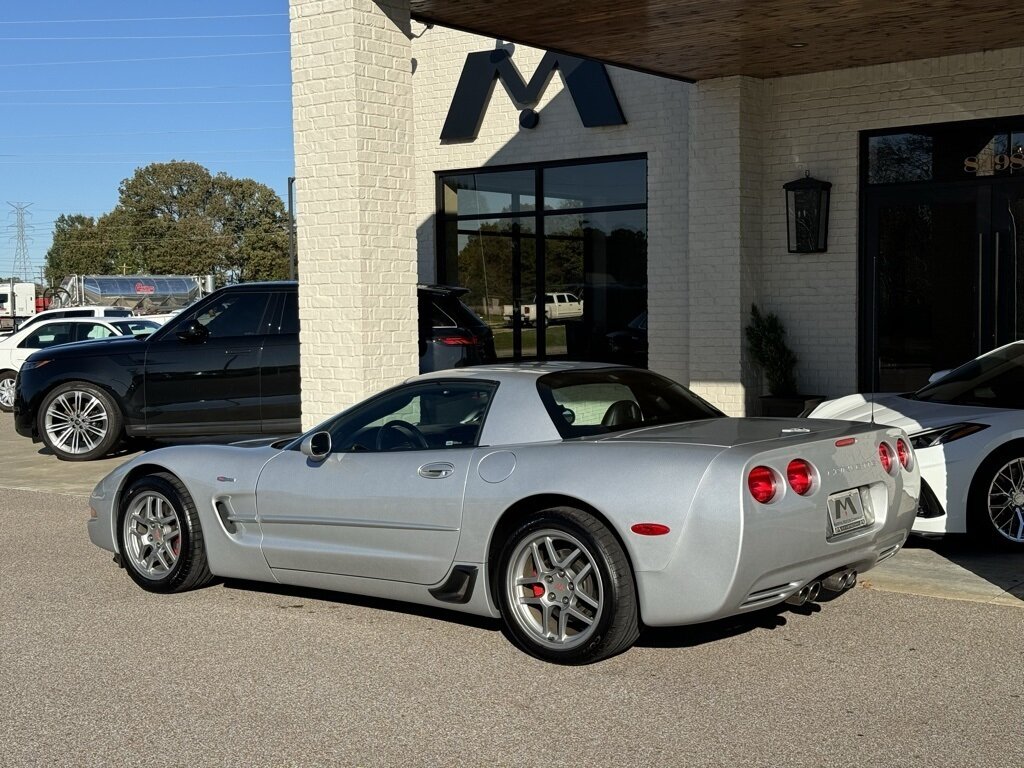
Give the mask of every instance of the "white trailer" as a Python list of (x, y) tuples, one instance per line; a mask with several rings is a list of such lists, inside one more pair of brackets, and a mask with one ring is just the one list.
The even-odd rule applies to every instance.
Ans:
[(0, 283), (0, 328), (14, 328), (17, 320), (26, 318), (36, 314), (36, 287), (34, 283), (28, 282), (16, 282), (12, 280)]

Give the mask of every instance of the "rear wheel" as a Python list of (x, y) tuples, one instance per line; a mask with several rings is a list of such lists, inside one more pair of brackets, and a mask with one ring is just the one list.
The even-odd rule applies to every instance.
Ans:
[(100, 388), (85, 382), (73, 382), (56, 387), (43, 401), (39, 417), (39, 432), (45, 445), (60, 459), (68, 461), (87, 461), (101, 458), (109, 453), (121, 438), (122, 420), (120, 411), (110, 396)]
[(0, 411), (5, 412), (11, 412), (13, 409), (16, 372), (12, 370), (4, 370), (0, 372)]
[(509, 537), (499, 560), (498, 572), (501, 609), (509, 633), (524, 650), (542, 659), (563, 664), (587, 664), (611, 656), (630, 647), (639, 635), (638, 611), (633, 575), (625, 553), (615, 536), (599, 521), (582, 511), (566, 507), (545, 510), (526, 521)]
[(140, 478), (133, 482), (121, 502), (117, 526), (118, 544), (122, 563), (135, 583), (148, 591), (164, 593), (185, 591), (203, 586), (212, 581), (205, 550), (205, 543), (198, 513), (192, 498), (180, 480), (168, 473), (157, 473)]
[(1024, 551), (1024, 450), (1019, 446), (1012, 446), (995, 452), (982, 463), (975, 476), (971, 489), (968, 505), (968, 528), (973, 537), (985, 544)]

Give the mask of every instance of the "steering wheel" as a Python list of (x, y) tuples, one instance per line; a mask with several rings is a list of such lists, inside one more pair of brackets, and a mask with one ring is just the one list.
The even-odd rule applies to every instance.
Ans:
[[(429, 445), (424, 435), (413, 424), (400, 420), (393, 420), (384, 424), (377, 433), (375, 449), (379, 452), (393, 449), (404, 444), (408, 444), (412, 447), (426, 449)], [(385, 448), (386, 435), (393, 432), (405, 439)]]

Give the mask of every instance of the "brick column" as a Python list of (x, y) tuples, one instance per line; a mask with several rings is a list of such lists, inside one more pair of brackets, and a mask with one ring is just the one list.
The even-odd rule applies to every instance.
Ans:
[(416, 280), (417, 282), (412, 144), (413, 126), (409, 0), (290, 0), (293, 111), (297, 204), (297, 232), (303, 425), (309, 427), (359, 400), (418, 372)]
[(702, 81), (693, 88), (690, 108), (689, 225), (689, 371), (691, 388), (731, 415), (742, 415), (749, 411), (758, 393), (755, 373), (748, 364), (744, 330), (749, 321), (750, 303), (756, 300), (755, 282), (760, 263), (761, 240), (762, 150), (761, 141), (765, 102), (763, 81), (742, 76)]

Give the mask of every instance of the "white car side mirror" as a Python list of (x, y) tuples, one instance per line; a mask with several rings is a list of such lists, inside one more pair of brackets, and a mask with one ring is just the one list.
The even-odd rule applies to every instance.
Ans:
[(327, 458), (331, 451), (331, 438), (328, 432), (321, 431), (312, 434), (303, 439), (300, 445), (300, 452), (315, 461), (322, 461)]
[(951, 369), (945, 369), (936, 372), (930, 375), (928, 379), (928, 383), (930, 384), (944, 377), (951, 372)]

